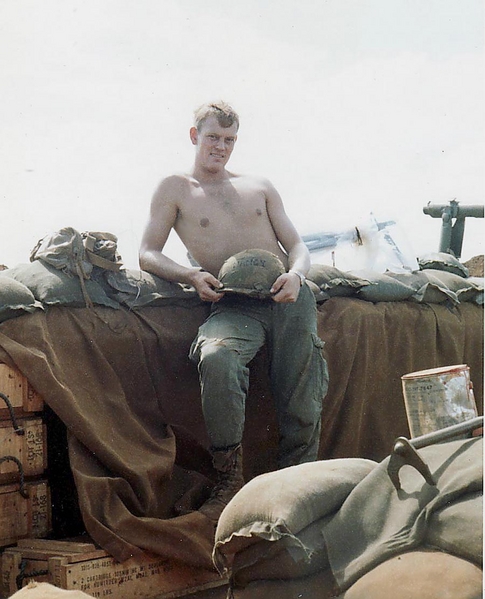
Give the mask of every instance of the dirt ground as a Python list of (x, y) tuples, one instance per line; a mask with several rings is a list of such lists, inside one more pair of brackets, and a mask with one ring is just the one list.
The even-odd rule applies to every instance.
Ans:
[(469, 271), (469, 276), (478, 277), (484, 277), (484, 255), (480, 255), (471, 258), (471, 259), (464, 263), (464, 265)]

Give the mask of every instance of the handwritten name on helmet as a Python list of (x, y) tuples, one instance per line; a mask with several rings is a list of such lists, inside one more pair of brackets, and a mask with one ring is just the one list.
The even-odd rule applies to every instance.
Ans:
[(236, 264), (234, 268), (245, 268), (252, 266), (261, 267), (265, 268), (269, 261), (265, 258), (259, 258), (255, 256), (251, 257), (237, 258), (236, 260)]

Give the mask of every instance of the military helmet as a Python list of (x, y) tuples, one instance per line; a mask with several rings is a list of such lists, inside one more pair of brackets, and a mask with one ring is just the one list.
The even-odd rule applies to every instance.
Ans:
[(224, 286), (217, 291), (240, 294), (261, 299), (271, 297), (270, 289), (277, 278), (287, 271), (279, 257), (268, 251), (260, 249), (252, 249), (240, 252), (227, 259), (222, 266), (218, 275), (218, 279)]

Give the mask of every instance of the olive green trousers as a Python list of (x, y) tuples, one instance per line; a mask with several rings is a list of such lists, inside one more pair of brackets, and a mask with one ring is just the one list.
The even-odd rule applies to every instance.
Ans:
[(212, 448), (217, 449), (234, 446), (242, 442), (245, 418), (245, 404), (249, 383), (249, 363), (259, 350), (266, 344), (269, 361), (269, 378), (279, 426), (278, 467), (285, 467), (317, 459), (321, 430), (322, 402), (328, 389), (328, 369), (322, 353), (323, 342), (317, 335), (316, 303), (312, 292), (307, 285), (303, 285), (296, 303), (281, 304), (270, 300), (262, 300), (229, 294), (213, 305), (209, 317), (201, 326), (190, 350), (190, 359), (198, 365), (203, 413)]

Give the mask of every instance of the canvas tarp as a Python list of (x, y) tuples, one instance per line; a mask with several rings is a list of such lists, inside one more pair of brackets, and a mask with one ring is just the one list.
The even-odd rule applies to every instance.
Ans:
[[(121, 561), (141, 551), (150, 551), (197, 566), (210, 568), (214, 528), (195, 508), (207, 497), (213, 472), (206, 449), (208, 444), (201, 413), (196, 369), (187, 358), (190, 343), (207, 314), (208, 305), (181, 304), (130, 311), (126, 309), (54, 307), (7, 321), (0, 325), (0, 361), (19, 367), (68, 429), (70, 458), (86, 529), (95, 541)], [(319, 334), (327, 342), (324, 351), (329, 364), (330, 386), (324, 405), (321, 457), (363, 457), (382, 460), (390, 451), (394, 437), (408, 434), (400, 383), (400, 375), (423, 368), (465, 363), (470, 366), (480, 413), (482, 408), (483, 308), (469, 303), (451, 309), (441, 305), (428, 306), (401, 302), (375, 304), (351, 298), (334, 298), (318, 306)], [(247, 408), (247, 422), (244, 442), (246, 478), (274, 468), (277, 438), (276, 422), (267, 377), (264, 351), (254, 359)]]

